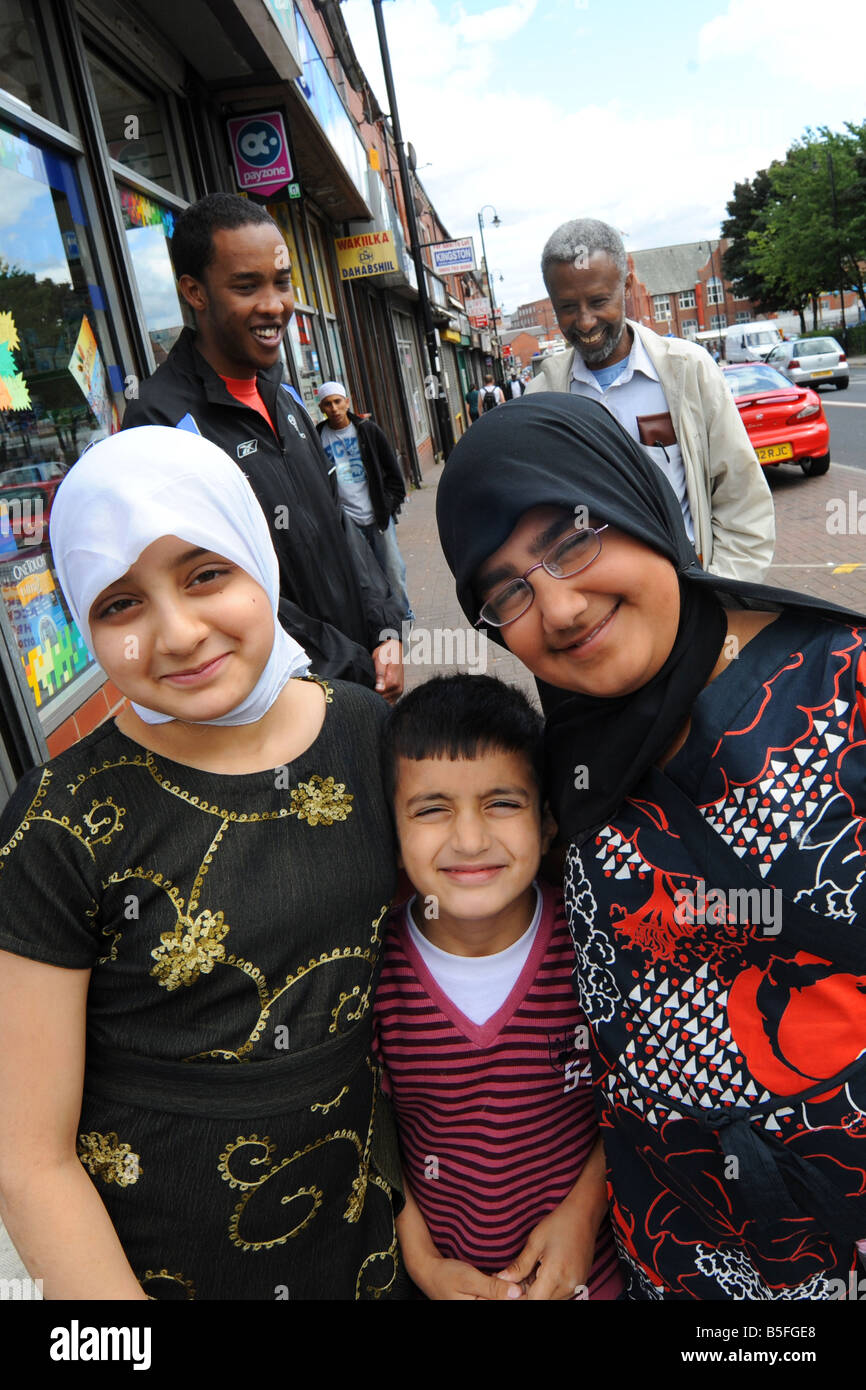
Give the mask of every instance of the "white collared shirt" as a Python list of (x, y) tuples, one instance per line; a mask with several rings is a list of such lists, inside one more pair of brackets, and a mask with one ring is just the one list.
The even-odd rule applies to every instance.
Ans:
[[(606, 389), (602, 389), (595, 374), (586, 365), (579, 352), (575, 349), (569, 384), (570, 393), (597, 400), (609, 410), (637, 443), (641, 443), (637, 421), (639, 417), (668, 413), (669, 407), (656, 370), (638, 335), (634, 333), (630, 355), (623, 363), (624, 370)], [(660, 447), (642, 446), (650, 458), (659, 466), (673, 488), (679, 501), (690, 540), (694, 541), (694, 531), (686, 487), (684, 467), (679, 443)]]

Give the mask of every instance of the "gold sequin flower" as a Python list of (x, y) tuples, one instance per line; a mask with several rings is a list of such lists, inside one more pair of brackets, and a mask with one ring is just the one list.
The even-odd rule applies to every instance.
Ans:
[(121, 1143), (114, 1131), (104, 1135), (98, 1132), (78, 1135), (78, 1156), (84, 1167), (95, 1177), (100, 1177), (106, 1184), (115, 1183), (122, 1188), (136, 1183), (141, 1173), (140, 1156), (132, 1152), (129, 1143)]
[(221, 910), (215, 914), (205, 909), (194, 919), (181, 915), (174, 930), (160, 935), (161, 945), (150, 953), (156, 963), (150, 973), (169, 991), (195, 983), (201, 973), (208, 974), (213, 970), (214, 965), (224, 959), (225, 949), (221, 943), (229, 930)]
[(352, 808), (353, 794), (347, 792), (343, 783), (335, 784), (333, 775), (323, 780), (319, 775), (313, 775), (308, 782), (299, 783), (298, 787), (291, 792), (291, 812), (312, 826), (319, 824), (331, 825), (336, 821), (345, 821)]

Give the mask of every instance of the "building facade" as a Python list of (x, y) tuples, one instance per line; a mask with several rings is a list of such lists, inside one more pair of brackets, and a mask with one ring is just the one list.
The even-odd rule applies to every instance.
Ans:
[(749, 322), (760, 316), (751, 301), (738, 297), (731, 282), (723, 278), (722, 257), (729, 244), (726, 239), (676, 245), (629, 253), (628, 260), (635, 277), (634, 286), (626, 301), (628, 316), (659, 333), (694, 339), (699, 332), (720, 331), (739, 322)]

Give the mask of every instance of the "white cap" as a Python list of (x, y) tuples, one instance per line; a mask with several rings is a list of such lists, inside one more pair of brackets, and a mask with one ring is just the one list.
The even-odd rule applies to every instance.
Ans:
[(326, 397), (337, 396), (347, 397), (348, 395), (345, 387), (342, 383), (334, 381), (329, 381), (322, 384), (317, 391), (317, 399), (320, 404)]

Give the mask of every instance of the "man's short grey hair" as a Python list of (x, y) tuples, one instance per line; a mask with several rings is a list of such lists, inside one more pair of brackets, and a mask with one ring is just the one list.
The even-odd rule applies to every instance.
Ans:
[(568, 221), (557, 228), (547, 241), (542, 254), (541, 268), (546, 288), (550, 289), (548, 277), (551, 265), (569, 263), (579, 269), (588, 267), (588, 260), (595, 252), (603, 252), (609, 255), (616, 265), (621, 281), (625, 280), (628, 270), (627, 257), (622, 239), (614, 227), (595, 219), (584, 218)]

